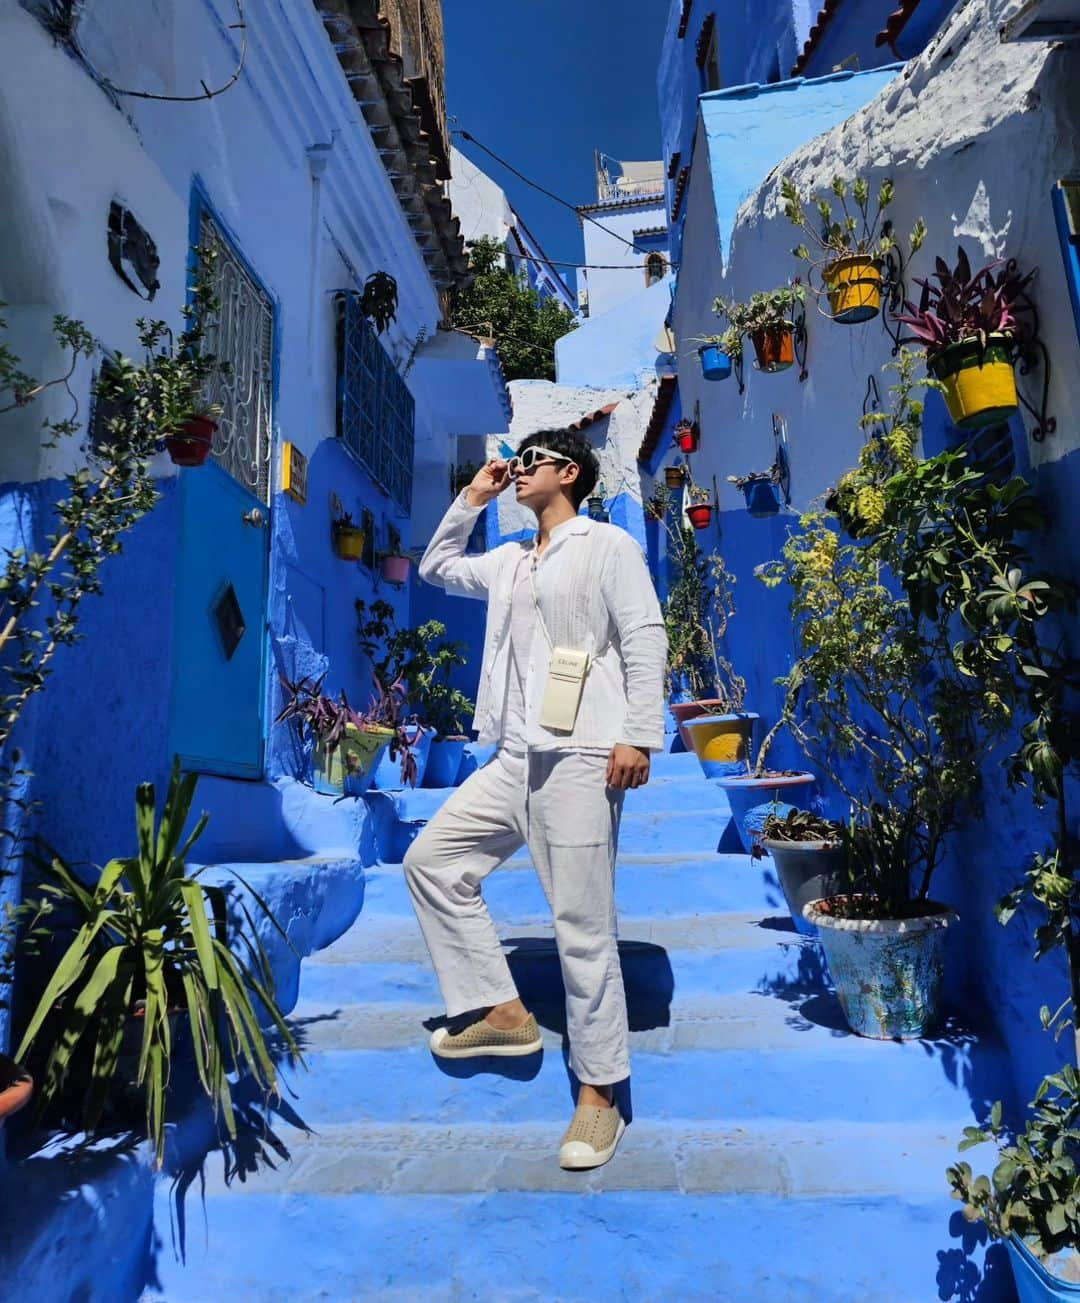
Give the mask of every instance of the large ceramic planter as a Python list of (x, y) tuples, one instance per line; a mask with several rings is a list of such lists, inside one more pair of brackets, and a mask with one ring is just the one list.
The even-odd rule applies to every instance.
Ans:
[(732, 359), (729, 354), (715, 345), (705, 345), (699, 349), (699, 356), (704, 379), (711, 381), (721, 381), (730, 377), (733, 369)]
[(925, 914), (911, 919), (854, 919), (837, 916), (837, 902), (859, 897), (835, 897), (809, 903), (804, 910), (805, 919), (818, 928), (819, 939), (843, 1011), (851, 1030), (862, 1036), (880, 1039), (918, 1039), (930, 1033), (938, 1022), (947, 929), (959, 922), (956, 914), (947, 907), (928, 900)]
[(779, 325), (767, 327), (752, 333), (750, 337), (756, 354), (758, 369), (766, 373), (776, 373), (790, 368), (794, 362), (794, 328), (789, 322)]
[(882, 290), (882, 274), (879, 266), (869, 257), (850, 255), (836, 260), (825, 267), (823, 275), (833, 320), (843, 324), (855, 324), (875, 318), (880, 311)]
[(392, 730), (377, 727), (364, 730), (348, 725), (340, 744), (330, 753), (317, 741), (313, 749), (313, 778), (315, 789), (323, 794), (360, 796), (371, 785), (378, 762), (393, 736)]
[(1018, 1296), (1021, 1303), (1080, 1303), (1080, 1283), (1063, 1280), (1057, 1277), (1041, 1262), (1024, 1242), (1014, 1235), (1006, 1240)]
[(984, 351), (981, 347), (975, 337), (952, 345), (927, 357), (928, 368), (933, 376), (943, 384), (945, 401), (951, 421), (960, 428), (973, 429), (1006, 421), (1018, 410), (1018, 399), (1009, 342), (1003, 335), (990, 336)]
[[(406, 732), (417, 767), (415, 786), (419, 788), (423, 783), (434, 734), (432, 730), (426, 729), (419, 725), (407, 725)], [(374, 773), (374, 786), (381, 790), (401, 789), (404, 785), (401, 776), (401, 756), (398, 752), (392, 760), (388, 749), (383, 755)]]
[(844, 854), (841, 848), (834, 843), (821, 841), (798, 842), (763, 839), (762, 844), (772, 858), (784, 896), (797, 931), (804, 935), (817, 935), (817, 928), (804, 917), (803, 910), (810, 902), (841, 893), (846, 885)]
[(680, 731), (688, 738), (706, 777), (712, 779), (731, 777), (746, 773), (754, 723), (758, 717), (755, 713), (704, 714), (690, 719), (680, 726)]
[(462, 764), (467, 738), (462, 736), (432, 739), (423, 785), (430, 788), (449, 788), (457, 785), (458, 777)]
[(812, 773), (770, 774), (760, 778), (745, 776), (719, 778), (718, 785), (727, 795), (732, 818), (744, 848), (748, 853), (759, 838), (765, 820), (771, 813), (782, 817), (791, 807), (804, 808), (809, 799), (816, 779)]
[(6, 1056), (0, 1055), (0, 1126), (8, 1118), (28, 1104), (33, 1094), (33, 1078)]

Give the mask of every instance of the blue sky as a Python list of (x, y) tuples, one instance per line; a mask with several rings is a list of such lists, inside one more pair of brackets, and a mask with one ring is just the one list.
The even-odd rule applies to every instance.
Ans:
[[(530, 177), (575, 204), (595, 201), (594, 147), (615, 158), (648, 159), (661, 157), (655, 76), (669, 0), (443, 0), (447, 63), (447, 107), (463, 127)], [(581, 261), (582, 245), (577, 216), (521, 183), (472, 146), (455, 139), (456, 145), (500, 184), (550, 258)]]

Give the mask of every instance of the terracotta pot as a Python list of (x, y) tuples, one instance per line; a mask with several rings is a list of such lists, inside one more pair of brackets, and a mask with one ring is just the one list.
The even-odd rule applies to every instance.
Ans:
[(928, 369), (944, 386), (944, 396), (951, 421), (960, 428), (974, 429), (1007, 421), (1017, 410), (1018, 400), (1009, 342), (1004, 336), (997, 335), (989, 337), (986, 349), (982, 350), (977, 339), (973, 338), (951, 345), (927, 358)]
[(411, 562), (411, 557), (404, 555), (389, 555), (382, 557), (380, 565), (381, 576), (387, 583), (402, 585), (406, 583), (409, 577)]
[(687, 507), (687, 514), (694, 528), (700, 530), (705, 528), (709, 525), (713, 508), (711, 504), (695, 504)]
[(165, 441), (166, 447), (173, 462), (181, 467), (198, 467), (204, 465), (211, 453), (214, 435), (218, 427), (216, 421), (204, 416), (194, 416), (184, 425), (179, 433), (167, 435)]
[(869, 257), (851, 255), (837, 259), (824, 268), (823, 274), (833, 319), (841, 324), (855, 324), (875, 318), (880, 310), (882, 287), (882, 274), (879, 266)]
[(794, 364), (794, 328), (789, 322), (781, 325), (767, 327), (752, 333), (750, 337), (756, 354), (758, 367), (762, 372), (773, 373), (785, 370)]
[(0, 1054), (0, 1126), (10, 1116), (26, 1106), (33, 1094), (34, 1086), (32, 1077), (11, 1060)]

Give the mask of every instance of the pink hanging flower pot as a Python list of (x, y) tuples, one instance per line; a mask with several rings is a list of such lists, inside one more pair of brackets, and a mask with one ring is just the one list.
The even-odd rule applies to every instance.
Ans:
[(394, 554), (383, 555), (380, 564), (380, 572), (384, 581), (397, 585), (404, 585), (409, 578), (411, 559), (408, 555)]

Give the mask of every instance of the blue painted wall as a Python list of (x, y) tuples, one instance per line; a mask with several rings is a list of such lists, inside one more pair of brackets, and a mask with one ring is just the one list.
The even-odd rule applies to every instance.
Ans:
[(670, 276), (638, 293), (602, 315), (589, 317), (575, 330), (556, 342), (556, 370), (558, 384), (599, 388), (635, 388), (656, 374), (657, 351), (654, 342), (670, 307), (672, 282)]
[(854, 55), (860, 69), (867, 70), (884, 65), (897, 57), (911, 59), (923, 50), (953, 7), (956, 0), (922, 0), (903, 29), (894, 54), (888, 44), (876, 45), (877, 35), (885, 29), (887, 19), (898, 7), (896, 0), (844, 0), (834, 11), (801, 71), (807, 77), (828, 74), (840, 62)]

